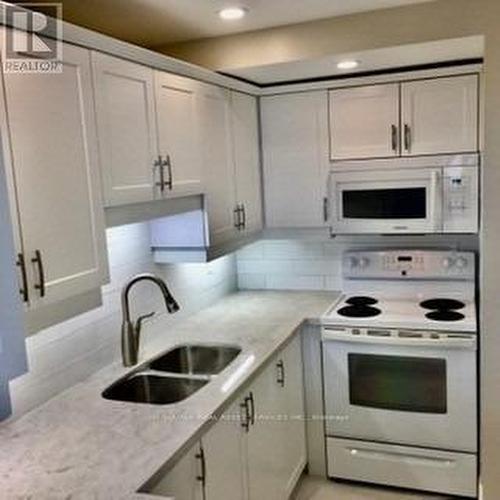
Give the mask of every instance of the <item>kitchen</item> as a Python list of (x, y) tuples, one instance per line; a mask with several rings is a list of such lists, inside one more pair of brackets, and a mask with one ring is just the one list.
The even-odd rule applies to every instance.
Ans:
[(496, 241), (498, 131), (498, 36), (494, 21), (499, 12), (495, 1), (394, 2), (352, 10), (343, 2), (313, 2), (308, 13), (272, 1), (264, 8), (254, 1), (225, 12), (226, 2), (176, 3), (177, 13), (205, 21), (182, 40), (180, 16), (168, 45), (162, 15), (141, 17), (126, 30), (110, 21), (117, 6), (104, 1), (100, 19), (82, 16), (81, 2), (63, 2), (64, 23), (54, 21), (61, 12), (32, 7), (49, 16), (42, 40), (55, 51), (53, 71), (24, 71), (25, 63), (42, 60), (34, 45), (13, 55), (12, 48), (22, 46), (22, 8), (3, 3), (2, 162), (0, 181), (2, 212), (2, 384), (2, 498), (431, 498), (436, 495), (497, 498), (496, 468), (499, 458), (495, 321), (497, 316)]

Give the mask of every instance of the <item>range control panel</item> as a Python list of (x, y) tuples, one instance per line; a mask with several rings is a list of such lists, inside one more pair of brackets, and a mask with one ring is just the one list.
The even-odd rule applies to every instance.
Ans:
[(383, 251), (353, 251), (345, 252), (343, 256), (343, 278), (360, 279), (430, 279), (435, 280), (444, 279), (448, 280), (452, 279), (468, 281), (474, 280), (475, 274), (475, 253), (469, 252), (423, 250), (387, 250)]

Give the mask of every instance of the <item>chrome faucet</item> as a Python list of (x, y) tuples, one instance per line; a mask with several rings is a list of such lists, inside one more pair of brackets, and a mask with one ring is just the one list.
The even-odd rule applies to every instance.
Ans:
[(137, 364), (139, 348), (141, 328), (144, 320), (153, 316), (155, 312), (142, 315), (133, 323), (130, 317), (129, 294), (132, 287), (137, 283), (143, 281), (150, 281), (156, 284), (160, 289), (165, 301), (167, 311), (171, 314), (177, 312), (180, 308), (178, 304), (171, 294), (165, 282), (160, 278), (152, 274), (140, 274), (133, 277), (124, 287), (121, 294), (122, 310), (123, 319), (121, 336), (123, 365), (128, 367)]

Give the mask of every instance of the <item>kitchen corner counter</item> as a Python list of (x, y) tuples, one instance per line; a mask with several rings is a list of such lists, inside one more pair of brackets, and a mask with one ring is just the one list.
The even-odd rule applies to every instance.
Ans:
[(17, 420), (0, 424), (0, 496), (4, 499), (75, 499), (115, 500), (159, 498), (136, 492), (161, 467), (167, 468), (209, 428), (212, 416), (219, 415), (243, 386), (253, 378), (265, 363), (293, 334), (305, 320), (319, 323), (320, 317), (339, 296), (334, 292), (290, 292), (257, 291), (233, 293), (215, 304), (172, 326), (159, 319), (145, 326), (142, 339), (146, 343), (140, 355), (141, 362), (182, 343), (237, 344), (243, 351), (232, 364), (195, 394), (178, 404), (159, 406), (104, 400), (100, 393), (110, 384), (130, 371), (116, 362), (55, 397)]

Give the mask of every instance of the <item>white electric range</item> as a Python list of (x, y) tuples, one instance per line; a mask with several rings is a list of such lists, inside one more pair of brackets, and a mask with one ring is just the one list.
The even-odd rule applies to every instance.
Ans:
[(475, 298), (475, 255), (470, 252), (415, 250), (384, 250), (386, 251), (346, 252), (342, 258), (344, 295), (322, 318), (323, 364), (328, 466), (329, 477), (355, 480), (474, 497), (477, 489), (477, 329)]

